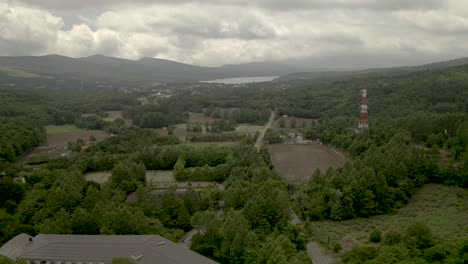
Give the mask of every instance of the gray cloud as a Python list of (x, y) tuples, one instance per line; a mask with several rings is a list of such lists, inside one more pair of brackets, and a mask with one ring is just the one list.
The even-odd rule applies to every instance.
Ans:
[(468, 3), (464, 0), (395, 0), (391, 1), (373, 0), (223, 0), (190, 1), (186, 0), (136, 1), (123, 0), (81, 1), (43, 0), (9, 0), (0, 5), (0, 55), (37, 55), (55, 53), (76, 57), (100, 54), (127, 58), (156, 57), (203, 65), (215, 65), (261, 61), (273, 61), (286, 60), (323, 68), (338, 67), (345, 68), (404, 64), (408, 65), (435, 60), (464, 56), (468, 51), (468, 47), (464, 45), (468, 40)]
[(52, 0), (9, 0), (12, 2), (24, 3), (36, 6), (60, 10), (69, 9), (77, 9), (94, 7), (94, 8), (124, 5), (139, 6), (158, 4), (172, 5), (191, 4), (195, 3), (222, 6), (243, 6), (258, 7), (267, 9), (286, 10), (294, 10), (307, 8), (314, 9), (325, 9), (334, 8), (357, 9), (388, 10), (405, 10), (412, 9), (419, 10), (438, 9), (444, 6), (444, 1), (436, 0), (351, 0), (202, 0), (161, 0), (157, 1), (151, 0), (86, 0), (74, 1)]

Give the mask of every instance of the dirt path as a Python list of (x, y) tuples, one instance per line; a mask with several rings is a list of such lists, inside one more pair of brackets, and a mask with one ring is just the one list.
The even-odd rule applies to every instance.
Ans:
[(186, 248), (190, 248), (192, 239), (193, 236), (198, 233), (198, 230), (194, 229), (190, 230), (192, 231), (187, 232), (185, 236), (178, 242), (178, 244)]
[(276, 112), (272, 111), (271, 112), (270, 118), (268, 122), (265, 126), (265, 127), (261, 132), (255, 144), (255, 148), (256, 148), (258, 152), (260, 151), (264, 136), (265, 136), (267, 129), (271, 128), (275, 117), (275, 113)]
[(309, 241), (307, 245), (307, 253), (311, 259), (313, 264), (329, 264), (333, 263), (333, 259), (329, 256), (322, 254), (322, 251), (318, 243), (317, 243), (313, 241)]
[[(307, 253), (313, 264), (330, 264), (334, 263), (332, 257), (323, 254), (321, 248), (319, 244), (311, 240), (307, 243), (306, 249)], [(296, 224), (300, 224), (302, 223), (291, 207), (290, 210), (291, 214), (291, 218), (290, 223), (296, 225)]]

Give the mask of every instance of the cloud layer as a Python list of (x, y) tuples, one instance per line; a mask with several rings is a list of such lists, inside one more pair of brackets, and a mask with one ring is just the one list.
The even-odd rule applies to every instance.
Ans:
[[(468, 50), (468, 3), (464, 0), (395, 0), (391, 1), (371, 0), (208, 0), (202, 2), (183, 0), (164, 0), (155, 2), (149, 0), (131, 1), (127, 0), (75, 1), (49, 0), (11, 0), (0, 4), (0, 55), (38, 55), (54, 53), (76, 57), (100, 54), (135, 59), (143, 57), (156, 57), (203, 65), (215, 65), (261, 61), (299, 60), (316, 68), (343, 68), (380, 66), (404, 64), (415, 64), (437, 60), (464, 56)], [(356, 62), (347, 58), (355, 58)]]

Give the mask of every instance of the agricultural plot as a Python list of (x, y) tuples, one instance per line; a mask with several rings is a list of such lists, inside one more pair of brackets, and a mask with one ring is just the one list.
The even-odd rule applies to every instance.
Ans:
[(411, 225), (415, 223), (422, 223), (428, 226), (432, 231), (434, 236), (443, 243), (455, 243), (465, 239), (468, 231), (468, 189), (451, 186), (447, 186), (436, 184), (427, 184), (412, 197), (409, 204), (390, 215), (383, 215), (343, 221), (331, 221), (311, 222), (310, 226), (313, 231), (313, 239), (327, 246), (339, 243), (342, 247), (344, 252), (355, 246), (372, 245), (369, 241), (369, 236), (372, 231), (376, 229), (382, 232), (383, 236), (390, 231), (395, 231), (401, 234)]
[[(172, 171), (167, 171), (159, 170), (155, 171), (147, 170), (146, 173), (146, 178), (148, 185), (152, 187), (155, 190), (163, 191), (169, 188), (173, 187), (180, 192), (186, 191), (189, 187), (189, 186), (196, 190), (200, 190), (212, 186), (220, 190), (224, 190), (224, 185), (210, 182), (177, 182), (175, 176)], [(92, 181), (101, 184), (105, 184), (110, 178), (112, 174), (110, 171), (105, 171), (101, 172), (92, 172), (84, 175), (86, 181)]]
[(186, 142), (185, 144), (196, 147), (200, 147), (215, 146), (235, 146), (239, 144), (239, 142)]
[(269, 149), (273, 163), (277, 171), (290, 182), (303, 182), (308, 180), (312, 175), (316, 169), (320, 169), (323, 173), (331, 167), (336, 168), (343, 166), (349, 158), (346, 155), (326, 146), (319, 144), (276, 144), (274, 145), (269, 145)]
[(206, 116), (202, 113), (189, 112), (189, 118), (187, 122), (190, 123), (196, 123), (205, 124), (206, 122), (210, 123), (216, 120), (215, 118), (209, 117)]
[(47, 142), (43, 145), (32, 150), (22, 155), (16, 162), (17, 165), (22, 166), (29, 162), (29, 158), (34, 159), (39, 155), (44, 156), (43, 160), (47, 160), (51, 158), (56, 158), (65, 155), (67, 151), (68, 142), (75, 141), (81, 138), (86, 142), (84, 143), (89, 143), (90, 136), (94, 136), (97, 142), (101, 141), (111, 136), (108, 133), (100, 130), (88, 130), (80, 129), (73, 125), (64, 125), (56, 126), (50, 125), (52, 126), (46, 126), (47, 136)]
[(62, 148), (67, 146), (68, 142), (77, 140), (81, 138), (86, 141), (89, 140), (90, 136), (94, 136), (96, 139), (96, 141), (101, 141), (111, 136), (107, 132), (99, 130), (89, 130), (79, 129), (74, 126), (64, 125), (66, 126), (47, 126), (47, 145), (50, 147)]
[(256, 132), (260, 132), (265, 127), (263, 126), (257, 125), (241, 124), (237, 126), (235, 131), (238, 133), (245, 134), (255, 134)]
[(125, 125), (128, 127), (132, 126), (132, 120), (124, 118), (122, 114), (122, 111), (107, 111), (107, 117), (102, 119), (107, 122), (109, 122), (115, 121), (115, 120), (120, 118), (125, 120)]
[[(146, 179), (149, 184), (169, 183), (173, 183), (176, 181), (175, 176), (174, 176), (172, 171), (160, 171), (162, 170), (155, 171), (149, 170), (147, 171), (146, 172)], [(91, 172), (84, 175), (85, 179), (88, 181), (93, 181), (97, 183), (102, 184), (106, 183), (110, 178), (113, 172), (109, 171), (103, 171), (101, 172)]]
[(165, 171), (160, 170), (156, 171), (146, 171), (146, 179), (149, 184), (168, 183), (174, 183), (176, 180), (174, 175), (172, 171)]

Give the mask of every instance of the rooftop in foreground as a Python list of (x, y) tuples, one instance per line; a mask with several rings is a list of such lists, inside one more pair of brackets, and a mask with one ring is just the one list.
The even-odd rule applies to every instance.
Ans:
[(215, 262), (207, 258), (174, 243), (169, 240), (157, 235), (49, 235), (41, 234), (34, 237), (24, 234), (20, 234), (9, 241), (0, 248), (0, 255), (13, 260), (23, 259), (30, 263), (91, 263), (97, 263), (110, 264), (114, 258), (127, 258), (137, 264), (172, 263), (176, 263), (211, 264)]

